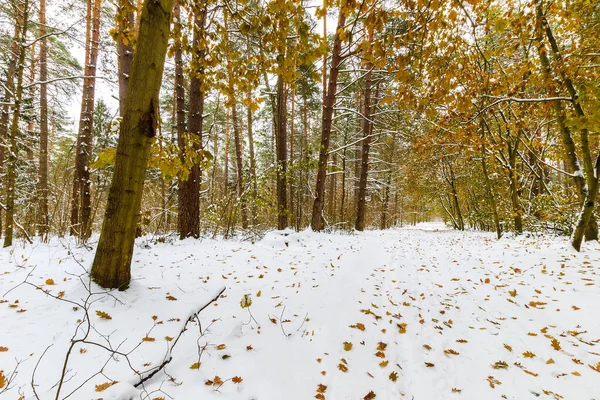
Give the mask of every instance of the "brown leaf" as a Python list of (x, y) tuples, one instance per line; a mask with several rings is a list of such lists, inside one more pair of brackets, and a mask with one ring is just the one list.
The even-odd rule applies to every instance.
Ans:
[(434, 363), (426, 362), (425, 363), (426, 367), (431, 368), (435, 366), (435, 364)]
[(196, 370), (200, 368), (201, 364), (202, 363), (197, 362), (193, 363), (189, 368), (191, 369), (195, 369)]
[(224, 344), (218, 344), (220, 345), (216, 346), (216, 350), (222, 350), (226, 348), (226, 345)]
[(373, 400), (376, 396), (376, 394), (372, 391), (371, 391), (366, 395), (364, 396), (364, 400)]
[(238, 376), (234, 376), (232, 379), (232, 382), (238, 384), (242, 382), (243, 380), (244, 379)]
[(171, 295), (167, 295), (166, 298), (167, 300), (171, 301), (175, 301), (178, 299), (176, 298), (175, 297)]
[(96, 315), (98, 316), (102, 319), (111, 320), (112, 318), (109, 314), (100, 310), (96, 310)]
[(383, 360), (385, 361), (381, 361), (379, 364), (379, 366), (383, 368), (387, 366), (389, 363), (389, 361), (387, 360)]
[(407, 325), (406, 323), (399, 323), (401, 324), (397, 324), (398, 328), (399, 328), (399, 332), (400, 334), (404, 334), (406, 333), (406, 329)]
[(521, 354), (526, 358), (534, 358), (536, 355), (530, 351), (525, 351), (525, 352)]
[(446, 355), (458, 355), (460, 354), (456, 351), (452, 349), (448, 349), (444, 350), (444, 352)]
[(0, 370), (0, 389), (4, 388), (6, 386), (7, 382), (7, 380), (4, 374), (4, 371), (2, 370)]
[(7, 352), (8, 350), (8, 348), (3, 346), (0, 346), (0, 352)]
[(118, 383), (118, 381), (114, 381), (110, 382), (107, 382), (99, 385), (95, 385), (95, 391), (97, 392), (101, 392), (114, 385)]
[(377, 350), (384, 351), (386, 350), (387, 344), (383, 342), (379, 342), (378, 345)]
[(55, 285), (55, 283), (53, 279), (50, 278), (45, 281), (46, 285)]
[(394, 371), (389, 374), (389, 379), (393, 382), (395, 382), (397, 380), (398, 376), (397, 372)]
[(142, 338), (142, 341), (149, 342), (154, 342), (156, 339), (152, 337), (151, 337), (146, 336)]
[(508, 351), (512, 352), (512, 347), (510, 345), (506, 344), (504, 344), (504, 349), (505, 347)]
[(558, 351), (561, 350), (561, 346), (559, 341), (555, 338), (554, 337), (551, 341), (551, 345), (554, 349)]
[(385, 353), (381, 351), (377, 351), (379, 352), (375, 353), (376, 356), (380, 358), (385, 358)]
[(346, 351), (350, 351), (352, 349), (353, 345), (351, 342), (344, 342), (343, 345), (344, 350)]
[(327, 389), (327, 386), (322, 384), (319, 384), (317, 390), (318, 393), (325, 393)]
[(506, 369), (508, 368), (508, 364), (506, 362), (502, 361), (497, 361), (491, 366), (495, 369)]
[(348, 367), (344, 364), (340, 363), (338, 366), (338, 369), (343, 372), (347, 372), (348, 371)]

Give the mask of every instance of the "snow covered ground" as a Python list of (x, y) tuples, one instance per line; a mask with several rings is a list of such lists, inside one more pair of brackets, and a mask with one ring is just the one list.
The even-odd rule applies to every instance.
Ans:
[[(75, 342), (66, 365), (60, 398), (81, 399), (242, 399), (246, 400), (343, 399), (563, 399), (600, 400), (600, 244), (586, 244), (582, 253), (571, 251), (565, 238), (537, 237), (506, 238), (498, 241), (490, 234), (438, 230), (429, 224), (426, 228), (345, 234), (273, 232), (257, 243), (228, 240), (188, 240), (162, 244), (140, 240), (134, 254), (133, 281), (130, 290), (106, 294), (93, 284), (90, 298), (82, 265), (89, 266), (94, 253), (65, 239), (5, 249), (0, 252), (0, 370), (12, 389), (0, 393), (0, 399), (34, 398), (31, 386), (34, 369), (37, 395), (43, 400), (55, 398), (71, 338), (82, 339), (87, 327), (83, 302), (88, 296), (90, 329), (87, 342)], [(227, 289), (217, 301), (209, 305), (177, 340), (178, 335), (189, 315), (205, 303), (223, 286)], [(132, 388), (140, 379), (133, 370), (145, 372), (162, 364), (174, 344), (171, 363), (136, 389)], [(10, 290), (26, 279), (29, 283)], [(122, 354), (111, 356), (111, 348)]]

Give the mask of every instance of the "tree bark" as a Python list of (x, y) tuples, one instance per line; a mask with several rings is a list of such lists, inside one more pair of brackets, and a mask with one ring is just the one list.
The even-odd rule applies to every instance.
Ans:
[[(278, 229), (285, 229), (288, 225), (287, 192), (287, 138), (286, 125), (287, 115), (285, 98), (284, 93), (284, 83), (282, 75), (278, 75), (277, 79), (276, 126), (276, 130), (275, 134), (276, 142), (277, 172), (276, 171), (277, 189), (277, 202), (278, 224)], [(281, 54), (279, 57), (283, 63), (283, 57)]]
[[(311, 224), (311, 228), (315, 231), (322, 231), (324, 228), (324, 222), (323, 213), (325, 201), (325, 186), (332, 121), (336, 90), (340, 64), (342, 60), (341, 53), (342, 40), (340, 36), (340, 31), (343, 30), (346, 23), (346, 18), (345, 7), (341, 7), (339, 12), (337, 26), (333, 44), (331, 65), (326, 96), (323, 106), (322, 124), (322, 128), (316, 184), (315, 197), (313, 205)], [(345, 4), (351, 3), (346, 0)]]
[[(43, 241), (47, 241), (49, 232), (48, 197), (49, 193), (48, 188), (48, 111), (47, 84), (44, 83), (40, 85), (40, 133), (39, 156), (38, 185), (38, 209), (39, 214), (37, 223), (38, 225), (38, 232)], [(40, 27), (39, 34), (42, 39), (40, 41), (39, 66), (39, 73), (40, 81), (44, 82), (48, 80), (47, 65), (47, 40), (45, 36), (47, 32), (46, 25), (46, 0), (40, 0), (40, 8), (39, 13)]]
[[(365, 227), (366, 201), (367, 184), (368, 176), (368, 162), (370, 146), (370, 136), (373, 129), (373, 125), (371, 121), (371, 85), (373, 64), (369, 60), (366, 64), (367, 74), (365, 80), (363, 117), (362, 128), (363, 136), (361, 156), (361, 166), (358, 192), (357, 213), (355, 229), (359, 231), (363, 231)], [(373, 39), (373, 32), (370, 28), (368, 34), (369, 50), (367, 56), (368, 59), (372, 56), (371, 43)]]
[(108, 198), (106, 211), (98, 246), (91, 270), (91, 275), (95, 282), (105, 288), (118, 288), (122, 291), (128, 287), (131, 277), (131, 261), (141, 205), (142, 194), (151, 144), (158, 128), (159, 116), (158, 110), (160, 89), (169, 35), (173, 4), (173, 0), (145, 0), (142, 11), (137, 47), (132, 65), (130, 86), (126, 95), (123, 119), (121, 123), (113, 176)]
[[(591, 193), (598, 190), (598, 175), (594, 172), (600, 161), (600, 156), (596, 161), (596, 168), (593, 163), (589, 143), (589, 133), (587, 128), (582, 128), (580, 132), (581, 140), (581, 148), (584, 166), (582, 171), (571, 131), (566, 120), (566, 114), (560, 101), (554, 101), (553, 105), (563, 144), (564, 152), (564, 157), (574, 178), (578, 198), (581, 205), (581, 211), (572, 236), (572, 246), (579, 251), (583, 237), (587, 240), (598, 240), (598, 224), (594, 212), (597, 193)], [(544, 74), (547, 80), (552, 79), (550, 62), (544, 42), (544, 35), (548, 40), (555, 59), (559, 63), (563, 62), (561, 53), (551, 28), (545, 16), (541, 1), (537, 0), (536, 5), (537, 16), (536, 23), (536, 32), (538, 43), (538, 53)], [(571, 98), (577, 116), (583, 118), (585, 114), (579, 100), (579, 96), (573, 83), (561, 66), (560, 78), (561, 82), (567, 89)], [(555, 96), (557, 91), (552, 84), (549, 89), (549, 96)]]
[[(23, 26), (21, 16), (20, 14), (17, 18), (14, 29), (14, 33), (10, 50), (11, 54), (8, 62), (6, 82), (6, 86), (3, 101), (6, 104), (2, 106), (2, 113), (0, 117), (0, 141), (6, 143), (10, 141), (9, 132), (10, 108), (9, 104), (12, 98), (14, 90), (16, 68), (19, 55), (21, 35), (21, 30)], [(5, 146), (0, 146), (0, 172), (5, 166)], [(0, 208), (0, 232), (2, 232), (2, 208)], [(4, 188), (4, 182), (2, 182), (3, 190)]]
[(15, 198), (15, 184), (16, 166), (18, 158), (18, 154), (17, 137), (19, 129), (19, 121), (21, 106), (23, 87), (23, 78), (26, 48), (25, 45), (28, 26), (29, 10), (29, 0), (23, 0), (21, 3), (21, 11), (17, 17), (17, 24), (22, 27), (14, 29), (20, 31), (19, 42), (17, 47), (18, 59), (16, 66), (17, 82), (15, 92), (12, 122), (11, 124), (7, 172), (6, 197), (6, 218), (4, 247), (8, 247), (12, 245), (13, 239), (14, 212)]
[(95, 90), (95, 81), (96, 67), (98, 55), (101, 5), (101, 0), (94, 0), (93, 5), (91, 0), (88, 0), (88, 9), (86, 21), (88, 21), (86, 38), (89, 34), (88, 46), (86, 50), (86, 64), (84, 70), (83, 91), (75, 160), (75, 170), (73, 186), (73, 196), (71, 206), (71, 234), (76, 235), (84, 242), (88, 239), (91, 233), (91, 186), (89, 168), (89, 164), (92, 148), (92, 138), (94, 114)]
[(134, 56), (134, 50), (131, 41), (135, 35), (133, 34), (135, 21), (133, 4), (128, 0), (119, 0), (115, 18), (117, 26), (118, 35), (117, 40), (118, 74), (119, 96), (119, 113), (122, 118), (124, 114), (125, 99), (128, 86), (129, 78), (131, 74), (131, 68)]
[[(190, 76), (189, 110), (188, 121), (189, 136), (186, 141), (185, 127), (180, 128), (179, 119), (185, 117), (178, 114), (178, 140), (184, 161), (189, 156), (186, 152), (189, 146), (185, 142), (192, 141), (191, 149), (195, 156), (189, 170), (186, 179), (179, 178), (178, 201), (179, 233), (181, 239), (188, 237), (200, 237), (200, 190), (201, 172), (197, 154), (202, 154), (202, 142), (204, 99), (204, 94), (202, 90), (202, 85), (204, 78), (204, 65), (205, 51), (201, 45), (204, 40), (207, 7), (204, 0), (201, 10), (196, 11), (194, 18), (192, 64), (199, 67), (191, 71)], [(179, 50), (179, 60), (181, 77), (177, 79), (181, 85), (180, 92), (183, 99), (178, 99), (178, 110), (184, 107), (183, 70), (181, 63), (181, 49), (178, 44)]]

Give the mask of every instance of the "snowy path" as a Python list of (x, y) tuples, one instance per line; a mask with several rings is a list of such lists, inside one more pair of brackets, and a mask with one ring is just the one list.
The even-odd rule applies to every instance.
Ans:
[[(223, 284), (227, 289), (223, 297), (200, 315), (203, 334), (200, 338), (197, 324), (191, 325), (175, 349), (173, 362), (133, 398), (288, 400), (317, 398), (326, 399), (549, 399), (600, 400), (600, 245), (587, 244), (584, 253), (574, 253), (562, 238), (526, 238), (494, 240), (489, 234), (412, 229), (345, 235), (319, 235), (307, 232), (283, 234), (274, 231), (258, 243), (204, 240), (142, 246), (136, 249), (133, 285), (126, 293), (113, 293), (120, 301), (101, 295), (91, 309), (95, 340), (104, 340), (99, 334), (110, 335), (110, 342), (128, 351), (141, 343), (129, 359), (140, 372), (160, 363), (170, 342), (189, 313)], [(17, 389), (31, 399), (31, 373), (42, 352), (51, 344), (35, 375), (41, 399), (52, 398), (69, 341), (82, 314), (71, 305), (50, 298), (29, 286), (22, 286), (0, 299), (0, 369), (7, 378), (18, 360), (22, 361), (11, 391), (0, 398), (18, 398)], [(0, 253), (0, 296), (31, 274), (30, 281), (66, 299), (77, 301), (86, 295), (81, 283), (70, 274), (82, 271), (62, 243), (38, 244)], [(125, 399), (136, 379), (121, 356), (70, 398), (83, 399)], [(103, 349), (78, 344), (70, 362), (66, 395), (102, 367), (108, 356)], [(94, 253), (80, 248), (70, 249), (83, 265), (88, 265)], [(252, 297), (251, 313), (258, 323), (252, 322), (248, 310), (239, 307), (245, 293)], [(97, 393), (94, 386), (115, 381), (121, 382)], [(96, 309), (108, 313), (113, 319), (102, 319), (95, 314)], [(200, 359), (199, 369), (189, 368)]]

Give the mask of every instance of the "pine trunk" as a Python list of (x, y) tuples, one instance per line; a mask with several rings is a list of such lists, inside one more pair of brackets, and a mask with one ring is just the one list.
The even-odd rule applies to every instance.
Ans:
[[(371, 117), (371, 88), (373, 64), (369, 61), (365, 66), (368, 71), (365, 79), (364, 100), (362, 129), (363, 135), (361, 158), (361, 165), (358, 192), (357, 213), (355, 229), (359, 231), (363, 231), (365, 227), (366, 202), (366, 198), (368, 178), (368, 164), (370, 145), (370, 138), (373, 128)], [(372, 30), (369, 30), (368, 36), (369, 44), (372, 40), (373, 36)], [(369, 51), (368, 57), (373, 52)]]
[(94, 114), (95, 90), (95, 83), (96, 65), (98, 57), (101, 4), (101, 0), (94, 0), (94, 4), (89, 0), (87, 16), (89, 40), (85, 40), (88, 45), (86, 49), (86, 64), (84, 70), (83, 91), (75, 160), (75, 170), (73, 186), (73, 196), (71, 206), (71, 234), (77, 235), (84, 242), (88, 239), (91, 233), (91, 192), (89, 164), (92, 147), (92, 138)]
[(277, 171), (276, 175), (277, 187), (277, 203), (278, 229), (285, 229), (288, 225), (287, 192), (287, 139), (286, 124), (287, 116), (283, 77), (279, 74), (277, 79), (276, 126), (276, 130), (275, 134), (276, 142)]
[[(38, 232), (43, 241), (47, 241), (49, 232), (48, 198), (49, 194), (48, 187), (48, 109), (47, 84), (43, 83), (40, 86), (40, 142), (39, 146), (38, 199)], [(46, 26), (46, 0), (40, 0), (40, 8), (39, 12), (40, 26), (39, 34), (42, 39), (40, 41), (39, 66), (39, 73), (40, 81), (44, 82), (48, 80), (47, 65), (47, 40), (45, 37), (47, 31)]]
[(315, 231), (323, 231), (325, 222), (323, 216), (325, 201), (325, 187), (329, 148), (336, 90), (340, 64), (342, 59), (341, 54), (342, 40), (339, 33), (344, 29), (346, 21), (345, 7), (341, 7), (339, 12), (337, 26), (333, 44), (331, 65), (326, 96), (323, 106), (322, 124), (322, 128), (316, 184), (315, 197), (312, 211), (311, 228)]
[(10, 132), (9, 143), (9, 150), (7, 171), (6, 198), (6, 217), (4, 247), (11, 246), (13, 241), (14, 210), (15, 202), (15, 184), (16, 166), (18, 158), (18, 152), (17, 137), (19, 129), (19, 121), (21, 106), (23, 87), (23, 79), (26, 49), (25, 45), (28, 25), (29, 9), (29, 0), (23, 0), (21, 4), (21, 12), (17, 18), (17, 23), (21, 27), (14, 30), (19, 30), (19, 43), (17, 47), (18, 59), (16, 66), (17, 82), (15, 92), (13, 114)]
[[(188, 157), (186, 150), (190, 147), (196, 157), (190, 168), (187, 179), (179, 179), (178, 201), (179, 227), (180, 238), (193, 237), (200, 237), (200, 191), (201, 171), (197, 156), (201, 151), (203, 123), (204, 95), (201, 89), (204, 73), (204, 50), (200, 49), (200, 43), (204, 41), (205, 23), (207, 10), (205, 1), (202, 9), (197, 12), (194, 18), (193, 41), (192, 47), (194, 51), (192, 57), (194, 65), (199, 65), (198, 69), (193, 71), (190, 75), (189, 110), (188, 120), (189, 140), (193, 144), (186, 146), (185, 134), (180, 132), (179, 118), (183, 118), (183, 112), (178, 115), (178, 142), (184, 158)], [(183, 70), (181, 63), (181, 49), (179, 45), (179, 70), (181, 77), (177, 78), (182, 99), (180, 101), (178, 93), (178, 110), (184, 107)]]
[(151, 144), (157, 132), (159, 120), (159, 95), (169, 35), (173, 4), (173, 0), (144, 0), (136, 51), (132, 65), (130, 86), (126, 94), (123, 118), (121, 123), (113, 176), (109, 192), (106, 211), (99, 242), (91, 271), (92, 277), (96, 283), (105, 288), (118, 288), (124, 291), (129, 285), (131, 274), (131, 261), (139, 217), (146, 170)]

